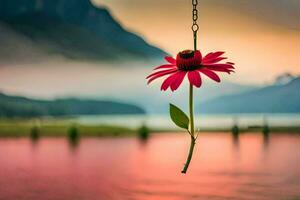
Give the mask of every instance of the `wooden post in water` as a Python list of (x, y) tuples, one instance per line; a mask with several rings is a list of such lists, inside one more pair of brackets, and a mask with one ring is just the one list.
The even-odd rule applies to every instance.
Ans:
[(238, 121), (237, 117), (234, 117), (233, 120), (232, 130), (231, 130), (233, 137), (237, 138), (239, 136), (239, 132)]
[(138, 129), (138, 135), (140, 139), (144, 141), (148, 139), (150, 134), (149, 128), (144, 124)]
[(30, 137), (32, 141), (35, 141), (39, 139), (40, 135), (40, 122), (39, 120), (35, 120), (34, 124), (30, 130)]
[(78, 129), (75, 125), (73, 125), (69, 128), (68, 132), (68, 136), (69, 140), (74, 140), (78, 139), (79, 136)]
[(40, 131), (40, 130), (38, 126), (33, 126), (30, 131), (30, 136), (31, 140), (35, 141), (39, 138), (40, 134), (39, 135)]
[(68, 138), (69, 142), (72, 147), (77, 147), (79, 140), (79, 132), (77, 127), (75, 126), (77, 125), (72, 125), (68, 130)]
[(270, 130), (268, 123), (267, 118), (266, 116), (263, 116), (263, 123), (262, 132), (264, 136), (269, 136)]

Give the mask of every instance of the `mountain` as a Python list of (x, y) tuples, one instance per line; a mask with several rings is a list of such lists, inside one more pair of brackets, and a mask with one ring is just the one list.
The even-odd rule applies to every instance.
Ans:
[[(96, 7), (88, 0), (1, 0), (0, 5), (0, 28), (1, 29), (0, 38), (1, 42), (11, 41), (9, 46), (1, 46), (0, 52), (8, 54), (15, 50), (20, 51), (17, 46), (21, 41), (31, 45), (27, 48), (26, 44), (23, 46), (25, 55), (27, 55), (26, 49), (30, 48), (42, 55), (62, 55), (69, 58), (78, 59), (108, 60), (123, 59), (152, 59), (166, 54), (165, 52), (149, 44), (139, 36), (126, 30), (114, 19), (106, 8)], [(32, 60), (36, 57), (32, 55)], [(2, 60), (6, 57), (2, 55)]]
[(288, 83), (295, 79), (295, 76), (289, 73), (285, 73), (279, 76), (275, 79), (274, 84), (279, 85), (283, 85)]
[(10, 96), (0, 93), (0, 117), (28, 117), (51, 116), (62, 116), (85, 115), (90, 115), (123, 114), (143, 114), (146, 112), (139, 107), (132, 105), (128, 104), (109, 101), (88, 100), (72, 99), (59, 99), (51, 101), (41, 100), (36, 100), (23, 97), (15, 96)]
[[(116, 96), (119, 99), (125, 99), (129, 102), (133, 102), (134, 104), (142, 106), (149, 113), (156, 114), (160, 113), (162, 114), (168, 113), (169, 107), (169, 103), (175, 104), (184, 110), (188, 110), (188, 90), (187, 83), (184, 83), (182, 87), (175, 92), (168, 91), (164, 92), (160, 91), (160, 83), (156, 83), (152, 85), (148, 85), (146, 89), (142, 83), (136, 83), (141, 86), (132, 92), (127, 91), (127, 93), (121, 93)], [(195, 102), (197, 102), (197, 104), (201, 104), (210, 100), (226, 95), (230, 95), (256, 90), (261, 86), (253, 85), (245, 85), (231, 82), (224, 80), (221, 84), (215, 83), (209, 80), (204, 79), (204, 85), (199, 89), (195, 90), (194, 95)]]
[(207, 102), (200, 106), (201, 112), (212, 113), (296, 113), (300, 112), (300, 93), (298, 92), (300, 87), (300, 76), (291, 81), (286, 84), (282, 85), (275, 84), (271, 86), (266, 87), (248, 92), (232, 95), (223, 96)]

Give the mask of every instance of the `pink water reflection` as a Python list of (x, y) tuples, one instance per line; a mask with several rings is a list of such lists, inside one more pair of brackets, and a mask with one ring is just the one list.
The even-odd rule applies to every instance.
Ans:
[(41, 139), (35, 143), (26, 139), (0, 139), (0, 199), (7, 200), (29, 200), (51, 199), (60, 200), (74, 199), (82, 200), (105, 199), (112, 200), (116, 199), (125, 200), (130, 199), (144, 200), (153, 199), (157, 200), (222, 199), (237, 199), (241, 200), (255, 199), (264, 200), (289, 199), (294, 200), (300, 198), (300, 135), (273, 135), (269, 138), (264, 138), (259, 134), (248, 134), (242, 135), (238, 138), (232, 138), (230, 134), (215, 133), (217, 134), (203, 134), (199, 137), (194, 157), (188, 175), (182, 175), (180, 171), (184, 163), (190, 138), (184, 134), (173, 134), (155, 135), (146, 142), (142, 142), (135, 138), (91, 138), (81, 139), (78, 144), (71, 144), (65, 139)]

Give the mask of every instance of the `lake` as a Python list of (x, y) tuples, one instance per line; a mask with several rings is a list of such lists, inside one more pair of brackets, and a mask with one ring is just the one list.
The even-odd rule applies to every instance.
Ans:
[(221, 133), (204, 133), (199, 136), (194, 156), (188, 173), (184, 175), (180, 173), (187, 155), (189, 138), (185, 132), (177, 134), (154, 134), (146, 141), (141, 141), (134, 137), (108, 138), (83, 138), (78, 141), (70, 142), (64, 138), (42, 138), (36, 141), (25, 138), (18, 139), (14, 138), (0, 139), (0, 200), (128, 200), (203, 200), (300, 200), (300, 134), (276, 134), (268, 136), (264, 136), (258, 133), (248, 134), (243, 134), (238, 137), (233, 137), (229, 134)]

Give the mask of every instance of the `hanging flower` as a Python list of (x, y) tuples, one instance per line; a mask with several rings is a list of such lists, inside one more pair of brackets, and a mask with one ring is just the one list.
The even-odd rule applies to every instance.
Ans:
[(221, 56), (226, 52), (215, 52), (207, 54), (206, 56), (202, 58), (202, 53), (198, 50), (194, 51), (190, 50), (186, 50), (179, 53), (178, 54), (176, 59), (169, 56), (165, 57), (165, 60), (170, 64), (165, 64), (155, 68), (156, 71), (148, 76), (148, 84), (157, 79), (164, 76), (169, 75), (164, 81), (161, 86), (161, 90), (165, 91), (169, 88), (173, 91), (177, 90), (183, 81), (187, 74), (190, 84), (194, 86), (199, 88), (202, 84), (201, 74), (205, 75), (211, 79), (217, 82), (221, 81), (219, 77), (215, 72), (225, 72), (229, 74), (234, 71), (234, 63), (230, 62), (222, 63), (219, 62), (228, 58)]

